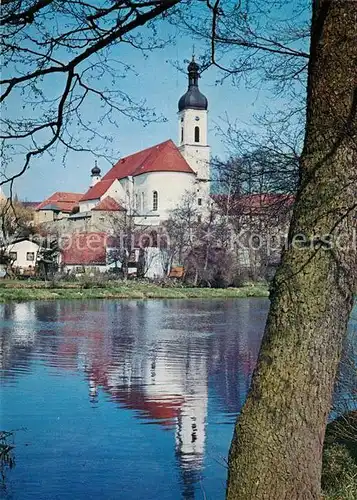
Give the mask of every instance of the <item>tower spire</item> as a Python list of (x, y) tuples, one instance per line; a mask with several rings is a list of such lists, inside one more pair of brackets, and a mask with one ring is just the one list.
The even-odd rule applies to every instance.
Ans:
[(98, 168), (97, 160), (95, 160), (95, 165), (92, 169), (91, 172), (92, 186), (94, 185), (101, 180), (101, 171), (99, 167)]
[(186, 109), (207, 110), (208, 104), (206, 97), (201, 93), (198, 87), (198, 80), (200, 76), (200, 67), (195, 60), (195, 53), (192, 54), (192, 59), (188, 65), (187, 69), (188, 79), (188, 89), (186, 93), (181, 97), (178, 104), (179, 112), (180, 112)]
[(198, 87), (199, 71), (199, 66), (195, 61), (195, 57), (194, 53), (193, 53), (191, 62), (189, 64), (187, 70), (188, 68), (188, 88), (194, 87)]
[(197, 202), (199, 206), (206, 206), (206, 201), (209, 202), (210, 156), (210, 148), (208, 144), (208, 103), (207, 99), (201, 92), (198, 86), (198, 79), (200, 75), (200, 68), (195, 59), (194, 47), (193, 50), (192, 59), (188, 65), (187, 69), (188, 75), (188, 89), (184, 95), (179, 99), (178, 106), (178, 125), (179, 137), (178, 142), (180, 151), (183, 156), (196, 174), (196, 186)]

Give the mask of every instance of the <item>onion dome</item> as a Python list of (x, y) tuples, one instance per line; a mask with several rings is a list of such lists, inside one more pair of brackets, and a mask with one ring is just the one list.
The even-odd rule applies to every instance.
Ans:
[(195, 61), (193, 56), (192, 60), (189, 64), (187, 69), (188, 71), (188, 89), (186, 93), (181, 97), (179, 101), (178, 106), (179, 111), (184, 111), (182, 110), (188, 109), (207, 110), (208, 106), (208, 102), (206, 97), (201, 93), (198, 87), (199, 71), (200, 67)]
[(95, 166), (92, 168), (91, 173), (92, 176), (99, 176), (101, 174), (101, 170), (100, 169), (97, 165), (97, 161), (95, 161)]

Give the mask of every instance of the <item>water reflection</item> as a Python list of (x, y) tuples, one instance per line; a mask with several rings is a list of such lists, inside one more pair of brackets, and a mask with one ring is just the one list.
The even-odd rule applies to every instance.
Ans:
[[(162, 485), (155, 484), (144, 498), (203, 498), (202, 485), (209, 498), (223, 498), (225, 470), (214, 469), (207, 452), (208, 441), (212, 453), (220, 444), (216, 436), (218, 426), (229, 424), (229, 437), (234, 419), (244, 400), (260, 343), (268, 301), (257, 299), (244, 300), (206, 301), (102, 301), (7, 304), (0, 308), (2, 331), (0, 356), (1, 380), (11, 399), (22, 379), (29, 377), (41, 368), (50, 377), (54, 392), (60, 380), (72, 379), (77, 386), (85, 380), (89, 404), (84, 417), (92, 420), (92, 412), (104, 409), (108, 413), (107, 404), (114, 405), (123, 412), (130, 411), (135, 421), (154, 425), (160, 433), (168, 431), (171, 437), (171, 450), (180, 478), (178, 484)], [(49, 403), (55, 404), (56, 393), (49, 395), (41, 410), (45, 419), (52, 417)], [(142, 498), (138, 491), (131, 491), (128, 484), (128, 492), (120, 498)], [(133, 459), (139, 459), (137, 455), (142, 442), (132, 442)], [(211, 475), (220, 477), (219, 488), (210, 484)], [(79, 391), (76, 399), (76, 385), (72, 386), (74, 401), (84, 397)], [(33, 498), (23, 491), (13, 498)], [(71, 407), (61, 409), (62, 415), (71, 415)], [(108, 490), (103, 498), (119, 498)], [(141, 438), (150, 440), (149, 433), (144, 431)], [(129, 437), (132, 433), (130, 424), (125, 431)], [(153, 460), (157, 460), (155, 446), (153, 442)], [(41, 382), (37, 381), (36, 390), (41, 391)], [(124, 479), (120, 478), (119, 483), (125, 490)], [(210, 468), (209, 474), (205, 474), (205, 466)], [(111, 439), (104, 433), (101, 439)], [(60, 498), (67, 498), (63, 490)], [(31, 427), (31, 421), (22, 424)], [(161, 439), (156, 432), (155, 440)], [(100, 434), (101, 429), (92, 429)], [(82, 455), (89, 452), (82, 449)]]

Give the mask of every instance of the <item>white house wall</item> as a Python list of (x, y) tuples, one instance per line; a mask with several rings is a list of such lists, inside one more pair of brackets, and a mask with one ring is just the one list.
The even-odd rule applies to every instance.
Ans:
[[(28, 240), (24, 240), (10, 245), (6, 248), (8, 253), (13, 252), (17, 252), (17, 259), (11, 264), (15, 267), (24, 268), (35, 267), (38, 253), (39, 249), (39, 245), (34, 242)], [(34, 260), (32, 261), (27, 260), (27, 253), (34, 253)]]

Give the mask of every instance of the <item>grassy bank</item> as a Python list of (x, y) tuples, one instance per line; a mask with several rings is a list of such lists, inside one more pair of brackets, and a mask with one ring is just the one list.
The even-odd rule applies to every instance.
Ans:
[(67, 282), (55, 283), (49, 283), (34, 281), (4, 281), (0, 283), (0, 302), (17, 301), (42, 300), (65, 299), (122, 299), (126, 298), (131, 299), (170, 298), (177, 299), (200, 298), (204, 299), (219, 298), (268, 297), (268, 288), (263, 285), (251, 285), (238, 288), (217, 289), (209, 288), (195, 288), (172, 286), (162, 286), (149, 283), (125, 282), (110, 282), (105, 284), (71, 283)]

